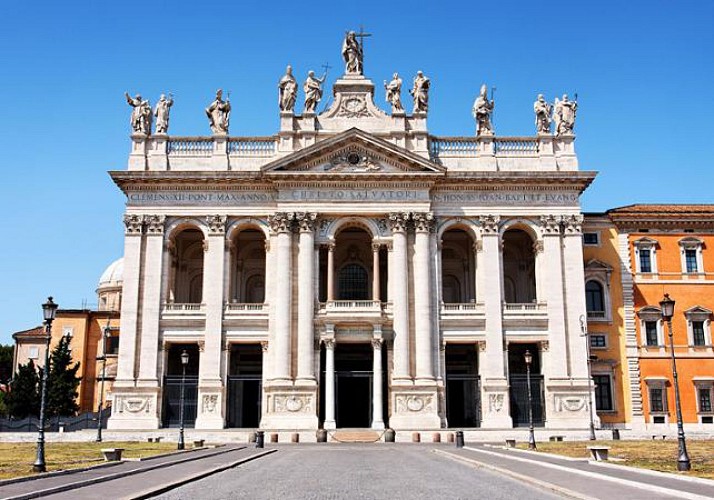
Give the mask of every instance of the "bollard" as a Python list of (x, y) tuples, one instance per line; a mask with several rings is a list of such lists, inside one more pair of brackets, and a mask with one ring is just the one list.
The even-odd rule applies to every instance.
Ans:
[(299, 443), (299, 433), (292, 433), (291, 436), (291, 442), (294, 443)]
[(384, 436), (385, 438), (385, 442), (392, 443), (396, 442), (395, 441), (395, 437), (396, 435), (394, 430), (390, 428), (385, 431)]
[(256, 443), (255, 447), (258, 448), (264, 448), (264, 431), (257, 431), (256, 434)]
[(616, 428), (612, 429), (612, 439), (615, 440), (620, 440), (620, 434), (619, 429), (614, 429)]
[(270, 442), (273, 443), (278, 443), (279, 439), (279, 434), (277, 433), (271, 433), (270, 438)]
[(415, 443), (419, 443), (420, 441), (420, 433), (418, 432), (413, 432), (412, 435), (412, 442)]
[(433, 433), (432, 438), (432, 442), (435, 443), (440, 443), (441, 441), (441, 434), (439, 433)]
[(456, 431), (456, 447), (459, 448), (463, 448), (464, 446), (464, 436), (463, 431)]
[(255, 432), (253, 432), (248, 435), (248, 443), (256, 443), (257, 435)]
[(323, 429), (318, 429), (316, 432), (316, 438), (318, 443), (323, 443), (327, 442), (327, 430)]

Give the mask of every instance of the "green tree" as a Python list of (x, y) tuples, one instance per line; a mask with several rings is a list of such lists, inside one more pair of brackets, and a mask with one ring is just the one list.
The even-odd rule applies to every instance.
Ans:
[(77, 375), (80, 365), (79, 361), (72, 365), (71, 352), (69, 348), (71, 337), (63, 336), (57, 346), (51, 351), (50, 368), (47, 386), (47, 416), (68, 416), (75, 415), (79, 409), (77, 402), (80, 379)]
[(0, 345), (0, 384), (6, 384), (11, 380), (12, 376), (12, 371), (14, 347), (11, 345)]
[(40, 378), (39, 371), (35, 366), (32, 360), (29, 360), (27, 364), (18, 366), (18, 370), (10, 385), (10, 391), (6, 396), (5, 401), (9, 415), (18, 419), (39, 415), (40, 405), (40, 397), (39, 393), (40, 383)]

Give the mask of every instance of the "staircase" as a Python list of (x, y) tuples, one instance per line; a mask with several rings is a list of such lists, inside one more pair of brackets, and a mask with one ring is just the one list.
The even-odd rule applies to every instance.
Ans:
[(381, 432), (365, 429), (342, 429), (334, 431), (328, 433), (330, 441), (345, 443), (372, 443), (380, 441), (382, 434)]

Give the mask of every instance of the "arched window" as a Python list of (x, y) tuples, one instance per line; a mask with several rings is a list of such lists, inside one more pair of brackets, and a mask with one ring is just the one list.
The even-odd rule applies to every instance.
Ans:
[(505, 289), (504, 298), (507, 303), (531, 303), (537, 300), (535, 269), (536, 265), (533, 240), (527, 232), (519, 229), (508, 229), (503, 236), (503, 280)]
[(594, 280), (591, 280), (586, 283), (585, 289), (586, 293), (586, 309), (589, 315), (599, 313), (604, 315), (605, 309), (603, 286), (598, 282)]
[(352, 263), (346, 265), (340, 270), (338, 283), (339, 285), (339, 300), (369, 300), (369, 292), (368, 273), (361, 265)]
[(462, 302), (461, 287), (458, 278), (452, 275), (448, 275), (443, 278), (443, 303), (458, 303)]

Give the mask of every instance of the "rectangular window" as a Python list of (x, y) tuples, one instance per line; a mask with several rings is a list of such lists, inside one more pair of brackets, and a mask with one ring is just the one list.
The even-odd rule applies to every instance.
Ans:
[(590, 337), (590, 344), (592, 348), (605, 348), (607, 347), (606, 336), (602, 334), (591, 334)]
[(693, 346), (704, 346), (706, 343), (704, 327), (704, 321), (692, 321)]
[(650, 407), (650, 412), (656, 412), (661, 413), (665, 412), (666, 402), (664, 388), (662, 387), (650, 387), (649, 391)]
[(698, 273), (697, 254), (697, 249), (685, 249), (685, 253), (686, 271), (688, 273)]
[(596, 411), (610, 411), (614, 410), (612, 394), (612, 390), (611, 377), (608, 375), (600, 375), (594, 374), (593, 378), (595, 385), (595, 393)]
[(647, 346), (659, 346), (657, 327), (657, 321), (647, 321), (643, 324), (645, 325), (646, 343)]
[(701, 387), (698, 389), (699, 397), (699, 411), (703, 413), (708, 413), (712, 412), (712, 389), (709, 387)]
[(648, 249), (640, 249), (639, 253), (640, 261), (640, 272), (645, 273), (652, 273), (651, 258), (651, 251)]
[(599, 233), (597, 232), (585, 232), (587, 233), (583, 233), (583, 241), (584, 245), (598, 245), (599, 243)]
[(29, 351), (28, 358), (33, 360), (38, 358), (39, 356), (39, 348), (35, 346), (33, 346), (29, 348)]
[(107, 345), (106, 350), (107, 354), (118, 355), (119, 347), (119, 341), (120, 337), (117, 335), (111, 336), (107, 339)]

